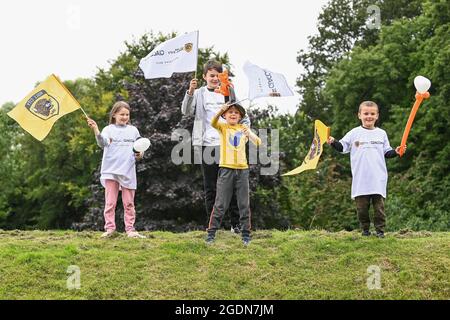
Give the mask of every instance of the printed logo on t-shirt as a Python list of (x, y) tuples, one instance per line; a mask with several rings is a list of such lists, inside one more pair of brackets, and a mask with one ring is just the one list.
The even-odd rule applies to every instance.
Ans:
[(381, 144), (382, 146), (383, 142), (384, 141), (355, 141), (354, 144), (356, 148), (357, 146), (357, 148), (364, 145), (370, 145)]
[(243, 132), (239, 131), (234, 135), (230, 134), (229, 137), (229, 142), (232, 146), (237, 147), (240, 143), (241, 137)]
[(125, 138), (126, 139), (114, 138), (110, 138), (110, 143), (113, 143), (117, 146), (130, 146), (134, 141), (133, 139), (129, 139)]

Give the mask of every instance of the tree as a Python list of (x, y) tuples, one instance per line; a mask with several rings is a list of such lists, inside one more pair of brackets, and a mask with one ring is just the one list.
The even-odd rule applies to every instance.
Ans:
[(318, 35), (309, 37), (309, 50), (300, 50), (297, 60), (304, 68), (304, 73), (299, 76), (297, 83), (302, 99), (298, 108), (312, 119), (320, 118), (327, 123), (330, 119), (329, 115), (330, 105), (323, 93), (327, 75), (332, 68), (356, 46), (363, 48), (367, 48), (377, 43), (380, 29), (371, 27), (368, 23), (374, 14), (370, 9), (374, 5), (380, 9), (382, 26), (388, 26), (397, 18), (413, 18), (421, 13), (421, 1), (391, 0), (378, 1), (366, 0), (331, 0), (319, 15), (318, 22)]
[[(203, 190), (202, 176), (198, 166), (187, 164), (175, 165), (171, 158), (173, 148), (180, 142), (172, 139), (175, 128), (191, 133), (194, 118), (190, 116), (182, 116), (180, 107), (189, 82), (193, 75), (188, 73), (174, 75), (170, 78), (145, 80), (142, 72), (138, 67), (139, 60), (161, 42), (175, 35), (165, 36), (149, 34), (130, 44), (126, 43), (127, 51), (121, 54), (112, 64), (109, 70), (101, 70), (95, 79), (99, 90), (105, 92), (120, 92), (116, 99), (127, 99), (132, 109), (131, 116), (133, 124), (139, 128), (141, 135), (150, 139), (152, 144), (144, 160), (137, 164), (138, 178), (138, 189), (136, 194), (137, 214), (136, 227), (140, 229), (160, 229), (183, 230), (194, 228), (202, 228), (204, 213)], [(102, 214), (104, 199), (103, 190), (98, 184), (99, 171), (96, 171), (96, 180), (92, 187), (93, 195), (88, 201), (89, 212), (80, 223), (73, 224), (77, 229), (90, 228), (100, 229), (104, 226)], [(227, 55), (214, 52), (212, 47), (199, 50), (199, 68), (208, 60), (213, 58), (230, 67)], [(270, 179), (259, 179), (259, 174), (257, 179), (271, 183)], [(119, 205), (117, 211), (124, 215)], [(197, 73), (201, 75), (203, 70), (199, 69)], [(265, 113), (255, 113), (261, 117)], [(259, 223), (264, 223), (262, 217)]]
[(13, 120), (6, 115), (15, 105), (11, 102), (4, 104), (0, 109), (0, 130), (2, 134), (0, 137), (0, 150), (2, 150), (0, 157), (0, 165), (2, 192), (0, 195), (0, 227), (6, 226), (7, 217), (14, 213), (14, 203), (20, 203), (23, 198), (21, 196), (20, 172), (19, 168), (23, 162), (23, 159), (20, 154), (20, 146), (18, 142), (19, 131), (12, 129), (9, 124)]

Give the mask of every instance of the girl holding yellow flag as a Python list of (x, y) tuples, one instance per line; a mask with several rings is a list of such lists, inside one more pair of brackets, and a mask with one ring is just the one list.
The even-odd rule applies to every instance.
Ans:
[(142, 159), (143, 152), (135, 154), (133, 150), (133, 144), (140, 136), (138, 129), (130, 124), (130, 107), (126, 102), (120, 101), (115, 103), (110, 113), (110, 124), (100, 132), (95, 121), (89, 118), (87, 120), (88, 125), (92, 128), (98, 145), (104, 149), (101, 170), (101, 175), (100, 179), (101, 183), (105, 189), (105, 207), (104, 211), (105, 225), (105, 231), (102, 235), (103, 238), (111, 237), (114, 233), (116, 229), (115, 220), (115, 211), (119, 190), (122, 190), (122, 198), (124, 209), (124, 214), (125, 230), (128, 237), (137, 238), (146, 238), (134, 230), (135, 216), (134, 196), (137, 185), (135, 159)]

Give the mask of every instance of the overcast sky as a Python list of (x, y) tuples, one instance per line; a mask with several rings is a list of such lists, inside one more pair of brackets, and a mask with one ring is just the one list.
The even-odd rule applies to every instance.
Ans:
[[(125, 49), (124, 41), (131, 41), (150, 31), (168, 33), (172, 31), (182, 33), (199, 30), (199, 47), (214, 46), (220, 53), (228, 52), (235, 74), (234, 81), (238, 98), (244, 98), (248, 92), (247, 78), (241, 69), (246, 59), (259, 66), (285, 75), (290, 86), (294, 87), (302, 68), (296, 62), (297, 52), (308, 47), (307, 37), (316, 33), (317, 17), (327, 0), (306, 1), (302, 0), (255, 1), (235, 0), (224, 1), (184, 0), (151, 1), (141, 0), (59, 0), (16, 0), (12, 1), (0, 1), (0, 41), (2, 45), (0, 64), (0, 105), (8, 101), (19, 102), (32, 90), (36, 82), (44, 80), (49, 74), (54, 73), (64, 80), (95, 76), (98, 67), (107, 68), (109, 62)], [(300, 98), (298, 94), (294, 97), (256, 99), (256, 103), (263, 108), (269, 102), (277, 105), (281, 113), (294, 112)]]

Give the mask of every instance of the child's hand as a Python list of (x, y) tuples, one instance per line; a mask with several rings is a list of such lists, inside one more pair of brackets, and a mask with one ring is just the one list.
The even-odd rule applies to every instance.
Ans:
[[(400, 155), (401, 150), (401, 146), (399, 146), (395, 148), (395, 152), (398, 154), (396, 155)], [(405, 145), (405, 150), (406, 152), (406, 148), (407, 148)]]
[(98, 130), (98, 125), (96, 123), (93, 119), (87, 118), (87, 122), (88, 126), (92, 129), (95, 135), (99, 135), (100, 133), (99, 128)]
[(196, 80), (195, 78), (190, 81), (189, 91), (189, 95), (193, 95), (194, 92), (197, 87), (198, 83), (197, 82), (197, 78)]
[(230, 105), (229, 107), (229, 104), (223, 104), (221, 107), (221, 114), (222, 114), (229, 109)]
[(135, 153), (135, 156), (136, 160), (141, 160), (143, 158), (144, 154), (144, 152), (139, 152)]
[(329, 145), (335, 142), (335, 138), (331, 136), (329, 136), (327, 141), (327, 145), (328, 143)]
[(98, 127), (95, 121), (89, 118), (87, 118), (87, 122), (88, 126), (92, 128), (92, 129), (97, 128), (98, 128)]
[(98, 127), (98, 126), (94, 120), (89, 118), (87, 118), (87, 123), (89, 127), (93, 130), (95, 135), (101, 134), (100, 133)]

